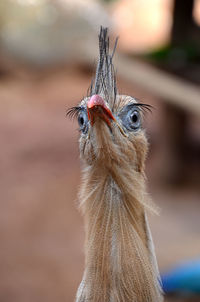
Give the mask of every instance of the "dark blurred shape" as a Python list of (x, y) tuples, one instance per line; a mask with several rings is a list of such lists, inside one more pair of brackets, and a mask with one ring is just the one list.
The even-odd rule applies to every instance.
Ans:
[(194, 0), (188, 0), (184, 1), (178, 0), (174, 0), (173, 19), (170, 43), (162, 48), (155, 51), (149, 54), (148, 58), (152, 59), (154, 63), (170, 72), (172, 72), (186, 79), (196, 83), (200, 85), (200, 76), (199, 78), (200, 70), (200, 29), (194, 21), (193, 16), (193, 12)]
[[(170, 44), (149, 54), (147, 57), (158, 67), (166, 71), (170, 74), (175, 75), (193, 84), (200, 85), (200, 29), (194, 21), (193, 16), (193, 9), (195, 1), (191, 0), (182, 1), (180, 0), (174, 0), (173, 19)], [(200, 138), (198, 133), (193, 132), (191, 137), (191, 130), (193, 127), (193, 117), (183, 106), (182, 108), (174, 101), (172, 105), (170, 101), (165, 98), (165, 116), (163, 128), (165, 132), (164, 134), (166, 138), (166, 155), (168, 163), (163, 171), (163, 174), (167, 182), (175, 185), (184, 183), (184, 182), (189, 180), (191, 174), (195, 175), (200, 167), (200, 162), (196, 154), (200, 152)], [(198, 116), (198, 114), (195, 109), (192, 114)], [(188, 103), (190, 102), (189, 95), (188, 97)]]
[(185, 1), (179, 0), (175, 0), (174, 2), (173, 19), (173, 23), (171, 37), (171, 43), (174, 45), (179, 45), (183, 43), (183, 41), (191, 40), (191, 29), (192, 31), (194, 26), (193, 15), (192, 17), (193, 12), (194, 0), (183, 0)]

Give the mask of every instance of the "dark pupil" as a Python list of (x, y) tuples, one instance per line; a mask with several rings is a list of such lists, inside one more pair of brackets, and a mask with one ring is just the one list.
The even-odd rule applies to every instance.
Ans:
[(133, 113), (131, 117), (133, 123), (136, 123), (138, 121), (138, 117), (136, 113)]
[(83, 125), (84, 123), (84, 118), (82, 117), (79, 118), (80, 125)]

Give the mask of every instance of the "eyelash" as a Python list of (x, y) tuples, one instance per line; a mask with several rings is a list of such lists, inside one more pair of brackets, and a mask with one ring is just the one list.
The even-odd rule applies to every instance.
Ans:
[(80, 111), (82, 111), (82, 107), (76, 106), (69, 108), (66, 113), (66, 117), (67, 116), (72, 119), (77, 118)]
[(152, 113), (152, 109), (154, 109), (154, 107), (148, 104), (140, 103), (134, 103), (133, 106), (138, 107), (140, 107), (138, 108), (144, 112), (148, 112), (147, 111)]

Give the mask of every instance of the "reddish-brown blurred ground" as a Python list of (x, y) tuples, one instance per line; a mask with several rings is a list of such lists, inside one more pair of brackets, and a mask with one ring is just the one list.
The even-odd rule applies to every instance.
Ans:
[[(76, 123), (65, 118), (66, 108), (76, 104), (85, 95), (91, 79), (91, 75), (75, 68), (70, 67), (60, 71), (56, 70), (47, 76), (35, 77), (25, 75), (20, 79), (12, 77), (0, 77), (0, 125), (1, 141), (0, 158), (1, 162), (0, 191), (1, 195), (0, 204), (0, 234), (1, 238), (0, 261), (0, 301), (7, 302), (50, 302), (61, 301), (70, 302), (74, 300), (76, 290), (81, 278), (84, 264), (83, 246), (84, 236), (83, 221), (77, 209), (77, 203), (76, 196), (80, 179), (80, 168), (78, 148), (78, 134)], [(158, 109), (148, 117), (146, 123), (152, 136), (155, 147), (150, 155), (147, 166), (147, 172), (153, 197), (162, 210), (160, 217), (150, 217), (160, 268), (164, 270), (170, 267), (179, 260), (200, 254), (199, 226), (200, 228), (199, 213), (198, 192), (192, 188), (173, 191), (159, 186), (157, 168), (159, 164), (159, 141), (161, 134), (159, 124), (162, 119), (162, 106), (154, 99), (130, 84), (119, 81), (120, 91), (142, 98), (145, 102), (153, 104)]]

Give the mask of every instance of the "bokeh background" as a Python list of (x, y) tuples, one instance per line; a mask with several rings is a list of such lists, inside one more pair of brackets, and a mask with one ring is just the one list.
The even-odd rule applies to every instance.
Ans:
[[(200, 93), (199, 83), (200, 79), (200, 1), (186, 0), (118, 0), (112, 1), (78, 0), (0, 0), (0, 7), (0, 193), (0, 302), (69, 302), (74, 301), (75, 293), (82, 276), (84, 264), (84, 231), (83, 220), (78, 210), (77, 192), (80, 184), (80, 173), (81, 165), (79, 160), (77, 123), (65, 118), (66, 109), (78, 103), (86, 94), (93, 74), (98, 53), (98, 41), (97, 37), (100, 25), (109, 26), (113, 42), (116, 36), (120, 37), (115, 59), (119, 92), (131, 95), (154, 107), (153, 111), (145, 116), (145, 125), (150, 144), (150, 148), (146, 170), (148, 181), (148, 189), (153, 199), (160, 208), (160, 215), (150, 217), (150, 221), (161, 274), (165, 274), (181, 263), (200, 259)], [(166, 295), (166, 301), (200, 301), (200, 297), (190, 291), (186, 294), (181, 289), (181, 293)], [(200, 274), (198, 270), (184, 283), (185, 289), (192, 282), (200, 288)]]

